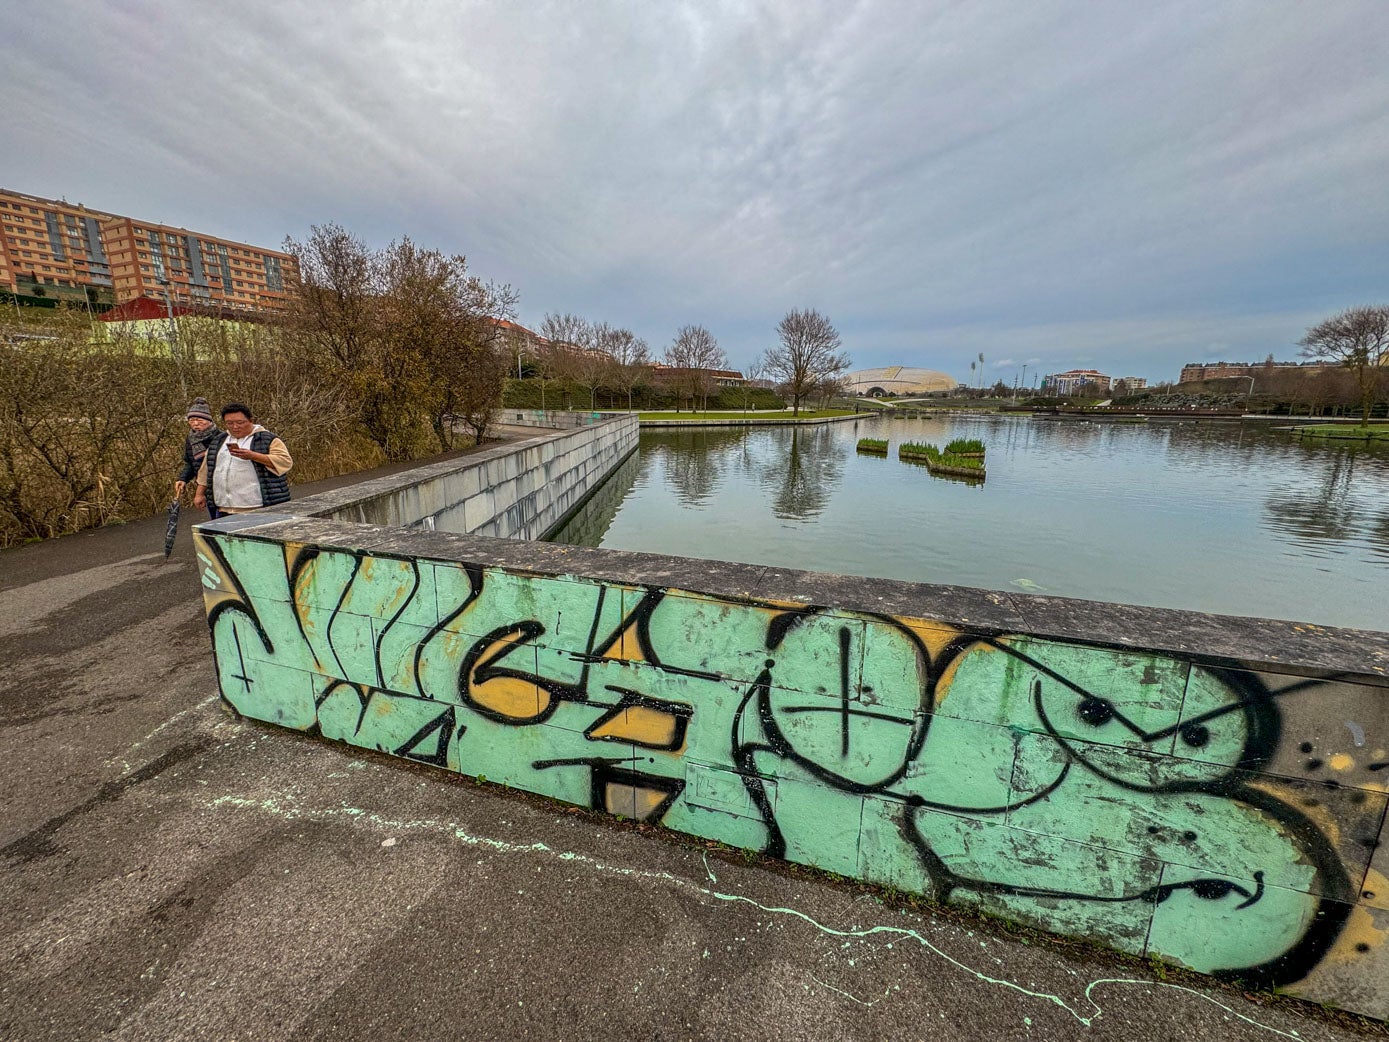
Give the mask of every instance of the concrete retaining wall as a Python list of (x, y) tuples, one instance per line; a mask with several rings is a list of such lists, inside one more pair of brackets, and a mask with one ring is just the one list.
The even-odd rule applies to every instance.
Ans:
[(1389, 1013), (1389, 851), (1383, 843), (1389, 758), (1389, 635), (1067, 600), (862, 579), (260, 513), (204, 524), (195, 532), (222, 697), (247, 716), (989, 912), (1260, 987), (1271, 987), (1381, 1018)]
[(589, 426), (621, 414), (612, 414), (593, 411), (570, 411), (503, 408), (495, 411), (492, 418), (494, 423), (516, 426), (531, 426), (555, 429), (568, 429)]
[[(567, 432), (549, 431), (521, 441), (512, 441), (454, 460), (434, 464), (294, 502), (295, 514), (337, 520), (524, 539), (541, 539), (560, 524), (638, 446), (639, 426), (636, 416), (611, 416), (598, 423), (572, 424)], [(575, 416), (550, 412), (547, 417)]]

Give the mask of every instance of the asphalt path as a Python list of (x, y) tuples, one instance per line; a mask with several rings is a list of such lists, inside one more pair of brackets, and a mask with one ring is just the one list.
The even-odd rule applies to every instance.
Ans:
[(887, 1039), (1322, 1040), (1389, 1037), (1385, 1028), (1292, 1001), (1257, 997), (1108, 953), (952, 911), (913, 910), (863, 889), (456, 776), (233, 717), (218, 700), (195, 562), (185, 533), (165, 562), (162, 517), (0, 552), (0, 756), (6, 795), (0, 809), (0, 1040), (149, 1039), (284, 1040)]

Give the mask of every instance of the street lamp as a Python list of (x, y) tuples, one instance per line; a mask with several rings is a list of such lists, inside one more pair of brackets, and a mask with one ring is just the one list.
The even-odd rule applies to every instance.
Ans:
[(1254, 386), (1255, 377), (1251, 375), (1240, 378), (1249, 380), (1249, 386), (1246, 392), (1245, 412), (1248, 412), (1250, 408), (1250, 400)]

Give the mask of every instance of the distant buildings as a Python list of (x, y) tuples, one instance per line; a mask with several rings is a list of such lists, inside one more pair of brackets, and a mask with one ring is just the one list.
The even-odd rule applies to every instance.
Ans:
[(1189, 383), (1220, 379), (1257, 377), (1262, 374), (1269, 373), (1295, 371), (1311, 372), (1336, 366), (1320, 362), (1276, 362), (1271, 359), (1261, 362), (1219, 362), (1186, 364), (1182, 369), (1179, 378), (1179, 383)]
[(670, 385), (689, 378), (691, 374), (697, 374), (719, 388), (739, 388), (749, 383), (740, 371), (709, 369), (670, 366), (662, 363), (657, 363), (652, 366), (652, 378), (658, 385)]
[(1108, 393), (1111, 385), (1111, 377), (1092, 369), (1077, 369), (1055, 374), (1049, 374), (1044, 377), (1041, 386), (1041, 393), (1059, 396), (1075, 394), (1082, 387), (1092, 386), (1097, 393)]
[(0, 289), (29, 300), (61, 300), (101, 305), (118, 304), (143, 298), (240, 312), (283, 311), (289, 299), (287, 287), (296, 275), (293, 258), (285, 253), (69, 203), (0, 189)]

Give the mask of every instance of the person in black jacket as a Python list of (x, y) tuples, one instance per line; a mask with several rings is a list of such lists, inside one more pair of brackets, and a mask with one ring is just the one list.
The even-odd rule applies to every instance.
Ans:
[(283, 441), (255, 421), (249, 408), (242, 403), (230, 402), (220, 411), (227, 432), (211, 444), (198, 474), (194, 504), (200, 507), (205, 505), (221, 514), (237, 513), (290, 501), (290, 492), (286, 475), (293, 465), (293, 461)]
[[(183, 462), (174, 485), (174, 498), (181, 497), (187, 485), (196, 475), (201, 467), (209, 446), (222, 432), (215, 426), (207, 400), (199, 396), (186, 411), (186, 419), (189, 431), (185, 439)], [(215, 519), (218, 515), (214, 512), (210, 515)]]

